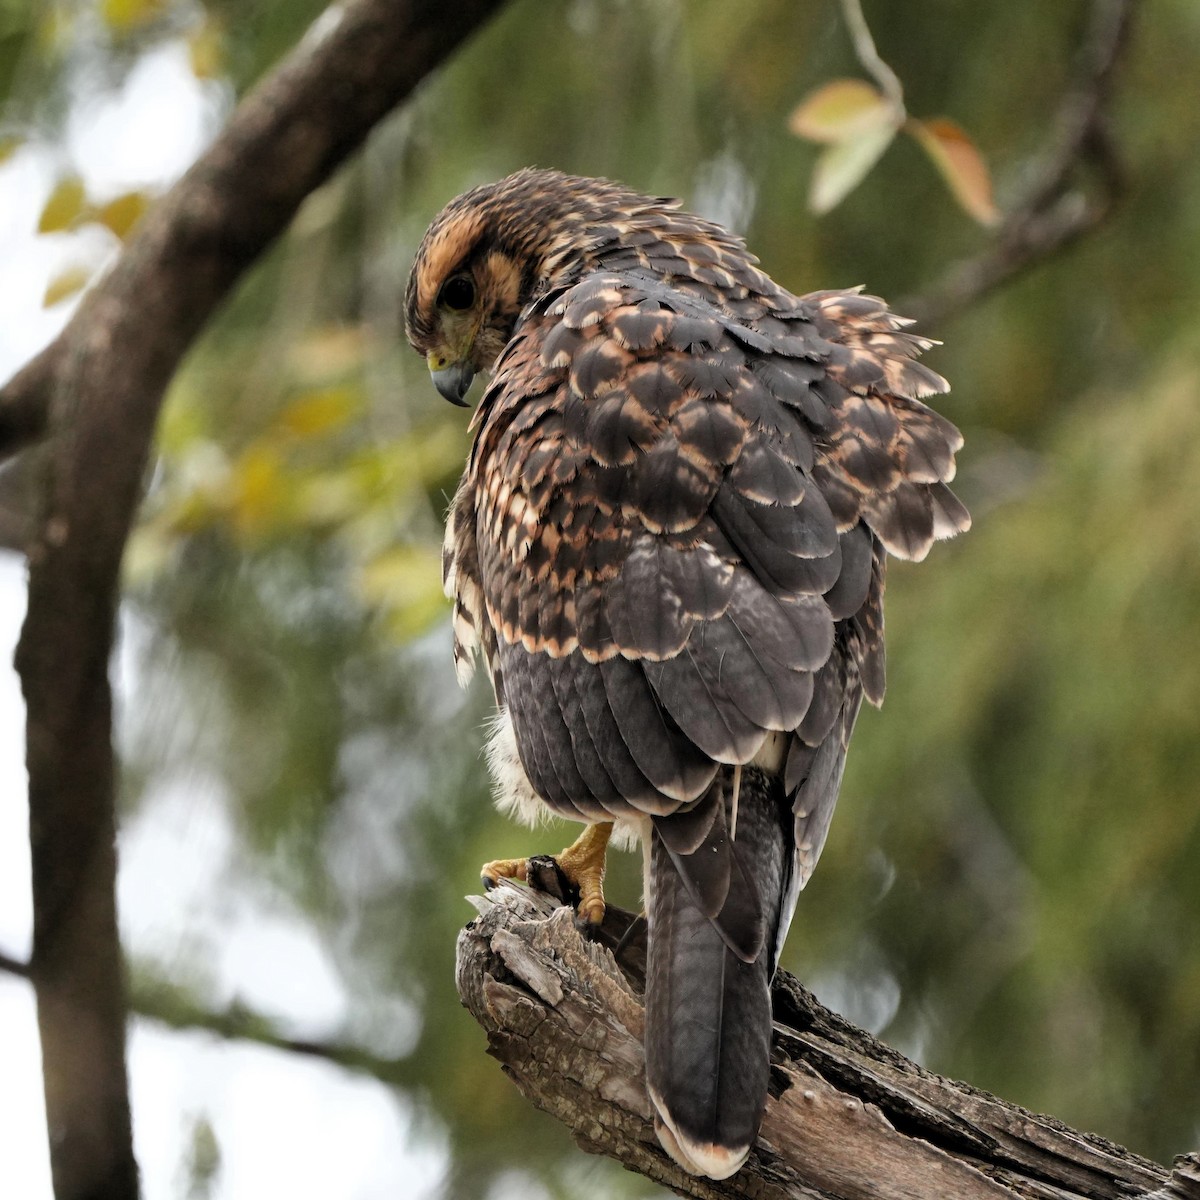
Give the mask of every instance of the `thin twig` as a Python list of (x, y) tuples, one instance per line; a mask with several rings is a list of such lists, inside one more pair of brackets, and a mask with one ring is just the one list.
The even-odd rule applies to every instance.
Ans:
[(9, 974), (28, 980), (30, 976), (30, 967), (28, 963), (14, 958), (0, 951), (0, 971)]
[(905, 107), (902, 84), (895, 73), (879, 54), (861, 7), (861, 0), (841, 0), (843, 15), (851, 36), (855, 51), (861, 65), (875, 80), (892, 107), (898, 121), (904, 119)]
[[(983, 252), (952, 265), (937, 282), (918, 295), (900, 300), (895, 308), (929, 327), (964, 311), (992, 291), (1089, 234), (1108, 219), (1124, 191), (1124, 176), (1107, 121), (1115, 70), (1129, 38), (1134, 0), (1094, 0), (1073, 80), (1061, 100), (1046, 145), (1029, 166), (1023, 191)], [(1072, 184), (1084, 166), (1092, 169), (1096, 178), (1091, 194)]]
[[(353, 1042), (330, 1039), (307, 1039), (293, 1037), (280, 1033), (272, 1019), (236, 1001), (223, 1009), (211, 1009), (197, 1002), (184, 990), (161, 980), (134, 981), (130, 989), (129, 1011), (133, 1015), (177, 1031), (205, 1032), (226, 1040), (246, 1041), (285, 1052), (328, 1061), (345, 1069), (369, 1075), (391, 1086), (401, 1086), (411, 1081), (413, 1074), (408, 1059), (381, 1056)], [(0, 952), (0, 972), (28, 981), (31, 976), (30, 964)]]

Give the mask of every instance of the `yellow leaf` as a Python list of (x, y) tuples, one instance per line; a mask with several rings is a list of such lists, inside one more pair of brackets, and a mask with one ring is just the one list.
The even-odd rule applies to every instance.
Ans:
[(47, 57), (57, 54), (70, 42), (79, 20), (79, 13), (60, 4), (46, 4), (38, 18), (35, 34), (35, 44), (39, 52)]
[(225, 41), (223, 28), (219, 22), (210, 16), (188, 36), (187, 43), (191, 69), (196, 78), (202, 80), (213, 79), (221, 73), (225, 57)]
[(232, 479), (233, 489), (231, 512), (235, 528), (244, 536), (252, 537), (263, 534), (278, 524), (290, 497), (289, 483), (278, 455), (271, 446), (263, 444), (255, 444), (248, 447), (235, 465)]
[(896, 125), (899, 115), (878, 89), (861, 79), (837, 79), (814, 90), (791, 113), (788, 124), (792, 134), (821, 143), (836, 143), (856, 138), (884, 127)]
[(165, 0), (102, 0), (101, 7), (102, 16), (109, 26), (120, 32), (124, 32), (151, 21), (161, 14), (165, 7)]
[(355, 389), (348, 387), (333, 387), (304, 393), (285, 407), (278, 419), (282, 428), (295, 435), (306, 438), (318, 437), (345, 424), (360, 409), (359, 394)]
[(317, 527), (330, 527), (342, 524), (361, 512), (366, 502), (360, 481), (352, 472), (331, 471), (315, 475), (303, 480), (297, 490), (296, 508), (298, 515), (306, 525)]
[(0, 165), (14, 154), (24, 143), (24, 139), (16, 135), (0, 135)]
[(144, 192), (133, 191), (121, 194), (92, 212), (92, 218), (109, 229), (123, 242), (143, 216), (151, 200)]
[(946, 117), (927, 121), (910, 120), (905, 127), (925, 150), (965, 211), (984, 226), (994, 226), (1002, 216), (993, 201), (991, 178), (985, 160), (964, 130)]
[(38, 228), (39, 233), (59, 232), (72, 227), (82, 215), (86, 204), (86, 194), (82, 180), (76, 176), (67, 176), (60, 180), (47, 200), (39, 219)]
[(895, 124), (869, 131), (826, 147), (819, 155), (814, 169), (809, 198), (810, 209), (818, 215), (827, 213), (858, 185), (891, 143), (897, 131)]
[(73, 265), (61, 271), (51, 278), (44, 292), (42, 303), (43, 308), (49, 308), (77, 294), (90, 282), (93, 273), (91, 269), (80, 265)]
[(172, 548), (168, 538), (164, 536), (161, 529), (143, 525), (131, 531), (122, 559), (121, 568), (123, 584), (131, 588), (151, 582), (161, 574), (169, 560)]
[(347, 374), (361, 367), (365, 348), (365, 340), (361, 329), (351, 325), (331, 323), (306, 330), (302, 338), (295, 342), (289, 350), (289, 360), (294, 377), (301, 381), (316, 383)]
[(422, 632), (445, 612), (446, 603), (441, 586), (440, 553), (436, 547), (410, 544), (394, 546), (365, 564), (359, 574), (359, 590), (365, 601), (384, 615), (389, 630), (397, 640), (404, 641)]

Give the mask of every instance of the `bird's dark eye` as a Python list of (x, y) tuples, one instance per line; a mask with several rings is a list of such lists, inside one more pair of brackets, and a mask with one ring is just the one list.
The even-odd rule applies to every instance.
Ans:
[(469, 309), (475, 301), (475, 287), (473, 282), (469, 277), (457, 276), (447, 281), (441, 289), (438, 298), (438, 304), (455, 311), (463, 311)]

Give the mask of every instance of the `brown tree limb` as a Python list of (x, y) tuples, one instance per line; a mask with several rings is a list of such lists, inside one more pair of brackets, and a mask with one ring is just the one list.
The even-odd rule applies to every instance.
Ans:
[(630, 915), (611, 908), (597, 942), (582, 939), (570, 910), (541, 895), (506, 884), (474, 902), (481, 913), (458, 937), (457, 980), (460, 997), (488, 1034), (488, 1048), (526, 1098), (567, 1125), (583, 1149), (608, 1156), (687, 1197), (828, 1200), (1111, 1200), (1131, 1197), (1200, 1200), (1200, 1158), (1178, 1159), (1175, 1173), (1099, 1138), (926, 1071), (821, 1006), (796, 980), (781, 971), (773, 989), (775, 1024), (771, 1095), (758, 1143), (747, 1165), (730, 1179), (719, 1183), (686, 1175), (658, 1146), (643, 1082), (641, 976), (645, 961), (623, 953), (620, 968), (609, 951), (629, 926)]
[(248, 265), (284, 230), (302, 202), (362, 143), (373, 127), (490, 15), (501, 7), (504, 0), (356, 0), (331, 6), (297, 50), (240, 105), (219, 137), (148, 215), (112, 272), (93, 289), (60, 335), (0, 389), (0, 459), (47, 434), (55, 382), (68, 370), (73, 350), (116, 309), (133, 305), (127, 324), (136, 325), (136, 356), (126, 372), (130, 378), (148, 371), (163, 386), (193, 338)]
[[(1056, 112), (1046, 146), (1030, 166), (1022, 192), (982, 253), (952, 265), (941, 279), (920, 294), (899, 301), (895, 309), (930, 327), (968, 308), (988, 294), (1092, 232), (1109, 218), (1124, 189), (1123, 176), (1109, 130), (1109, 110), (1115, 72), (1129, 38), (1135, 0), (1093, 0), (1073, 79)], [(1090, 193), (1075, 185), (1083, 168), (1091, 168), (1097, 177)]]
[(502, 0), (460, 0), (450, 7), (435, 0), (357, 0), (328, 10), (320, 35), (312, 35), (242, 104), (214, 144), (149, 214), (111, 273), (90, 293), (58, 339), (22, 371), (0, 398), (0, 426), (20, 441), (43, 431), (50, 435), (35, 538), (30, 548), (29, 608), (16, 656), (26, 703), (35, 943), (29, 971), (37, 993), (54, 1186), (57, 1200), (133, 1200), (137, 1195), (125, 1066), (125, 990), (115, 911), (115, 773), (108, 674), (121, 560), (165, 387), (193, 338), (245, 268), (284, 228), (304, 198), (330, 175), (384, 115), (498, 6)]
[(55, 342), (22, 366), (0, 391), (0, 459), (8, 457), (23, 447), (44, 438), (47, 428), (50, 392), (56, 356), (51, 351)]

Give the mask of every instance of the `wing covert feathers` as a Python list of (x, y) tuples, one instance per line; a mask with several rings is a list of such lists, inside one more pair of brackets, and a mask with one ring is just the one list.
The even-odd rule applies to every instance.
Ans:
[[(523, 315), (475, 418), (476, 440), (450, 523), (445, 570), (455, 597), (456, 659), (464, 665), (481, 646), (498, 690), (505, 688), (531, 784), (558, 812), (593, 818), (668, 811), (697, 802), (720, 764), (748, 763), (775, 730), (817, 745), (841, 708), (837, 688), (879, 702), (883, 693), (882, 551), (922, 558), (935, 538), (966, 527), (966, 512), (946, 487), (961, 440), (955, 428), (915, 398), (944, 388), (944, 382), (914, 360), (927, 343), (873, 298), (843, 291), (722, 304), (720, 296), (672, 287), (637, 266), (623, 273), (599, 270), (542, 296)], [(856, 670), (826, 669), (837, 642)]]

